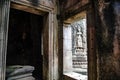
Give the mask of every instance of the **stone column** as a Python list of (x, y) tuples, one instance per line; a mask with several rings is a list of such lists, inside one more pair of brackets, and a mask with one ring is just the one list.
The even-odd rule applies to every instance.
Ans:
[(6, 56), (7, 46), (7, 42), (8, 28), (9, 15), (10, 5), (10, 0), (0, 0), (0, 80), (5, 80), (5, 70), (6, 66), (5, 68), (6, 64)]

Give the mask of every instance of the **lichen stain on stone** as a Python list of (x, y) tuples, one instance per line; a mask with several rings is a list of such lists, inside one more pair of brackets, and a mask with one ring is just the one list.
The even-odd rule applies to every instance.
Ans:
[(96, 29), (97, 33), (95, 34), (97, 34), (97, 38), (99, 59), (99, 79), (102, 80), (119, 80), (120, 78), (120, 13), (119, 15), (120, 11), (120, 2), (115, 2), (111, 0), (98, 0), (98, 4), (96, 9), (98, 10), (97, 14), (98, 14), (97, 18), (99, 22)]
[(114, 29), (114, 24), (115, 20), (114, 22), (114, 16), (113, 12), (112, 3), (111, 2), (107, 2), (107, 4), (105, 1), (101, 0), (99, 0), (98, 9), (98, 16), (99, 18), (97, 19), (100, 19), (100, 25), (98, 29), (101, 30), (96, 34), (98, 34), (98, 38), (100, 38), (100, 40), (99, 40), (101, 44), (100, 47), (100, 51), (103, 50), (101, 51), (108, 52), (109, 49), (109, 52), (112, 52), (111, 48), (113, 47), (112, 41), (113, 43)]

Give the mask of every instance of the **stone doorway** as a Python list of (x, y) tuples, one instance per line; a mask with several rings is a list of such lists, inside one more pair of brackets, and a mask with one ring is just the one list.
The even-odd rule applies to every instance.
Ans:
[[(34, 80), (42, 80), (43, 76), (43, 63), (42, 46), (42, 38), (43, 22), (43, 16), (37, 15), (23, 11), (11, 8), (10, 11), (9, 25), (8, 34), (7, 52), (6, 63), (6, 78), (12, 77), (12, 79), (14, 75), (10, 76), (9, 77), (9, 73), (8, 75), (10, 69), (16, 68), (16, 70), (18, 69), (18, 71), (23, 68), (23, 72), (22, 73), (21, 71), (17, 73), (20, 75), (27, 73), (27, 74), (26, 78), (28, 75), (30, 76), (30, 75), (36, 79)], [(25, 69), (26, 66), (32, 70)], [(17, 74), (15, 74), (15, 76), (16, 80), (17, 80), (16, 76)], [(24, 72), (26, 70), (27, 72)], [(32, 74), (28, 74), (29, 73), (31, 73)], [(23, 77), (22, 79), (20, 80), (24, 79)], [(14, 70), (13, 73), (15, 72)], [(17, 68), (21, 68), (19, 69)], [(30, 80), (30, 78), (28, 79)]]

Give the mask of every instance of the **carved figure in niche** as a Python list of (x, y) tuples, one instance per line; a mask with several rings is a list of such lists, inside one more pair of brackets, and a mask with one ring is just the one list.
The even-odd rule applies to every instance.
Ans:
[(83, 48), (83, 46), (82, 41), (83, 43), (83, 38), (82, 27), (80, 26), (78, 26), (76, 32), (76, 47)]

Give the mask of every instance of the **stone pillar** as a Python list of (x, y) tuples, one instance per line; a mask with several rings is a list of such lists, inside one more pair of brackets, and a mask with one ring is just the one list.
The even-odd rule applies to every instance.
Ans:
[(0, 80), (5, 80), (5, 70), (6, 66), (5, 68), (6, 64), (6, 56), (7, 46), (7, 42), (8, 28), (9, 15), (10, 5), (10, 0), (0, 0)]

